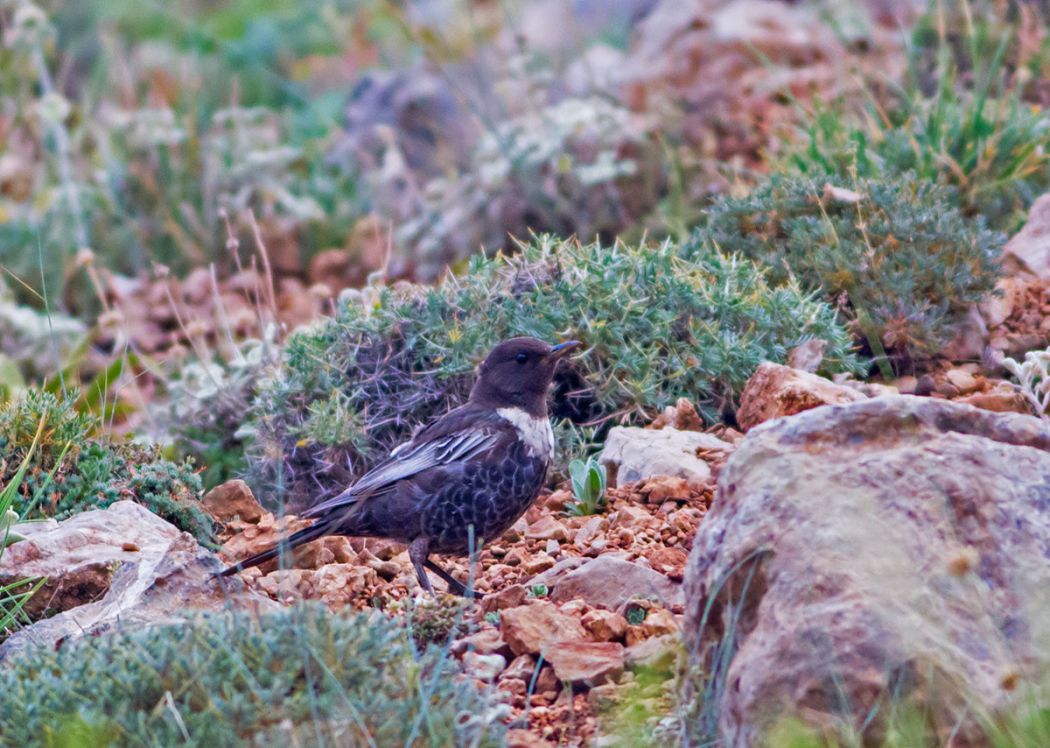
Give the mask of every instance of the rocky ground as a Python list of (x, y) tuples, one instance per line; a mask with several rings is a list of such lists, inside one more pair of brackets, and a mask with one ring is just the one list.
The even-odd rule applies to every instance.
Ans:
[[(713, 470), (703, 482), (675, 476), (658, 476), (608, 489), (606, 510), (592, 516), (572, 516), (573, 495), (564, 488), (545, 494), (504, 536), (481, 550), (473, 564), (467, 559), (447, 559), (444, 566), (462, 581), (472, 578), (485, 599), (470, 605), (442, 594), (436, 601), (421, 594), (404, 547), (387, 541), (330, 537), (308, 544), (295, 552), (291, 569), (276, 569), (276, 561), (242, 574), (250, 587), (284, 604), (303, 599), (321, 600), (334, 610), (377, 607), (412, 620), (416, 636), (439, 641), (451, 634), (451, 652), (462, 660), (466, 671), (481, 681), (495, 682), (513, 708), (516, 746), (536, 743), (583, 744), (594, 734), (599, 707), (610, 700), (610, 692), (629, 684), (640, 668), (659, 666), (669, 672), (678, 652), (683, 601), (680, 587), (693, 537), (714, 493), (713, 478), (732, 446), (722, 441), (726, 449), (703, 454)], [(244, 484), (234, 483), (212, 494), (207, 504), (227, 525), (221, 556), (231, 562), (269, 546), (287, 530), (306, 523), (291, 517), (282, 521), (258, 508)]]

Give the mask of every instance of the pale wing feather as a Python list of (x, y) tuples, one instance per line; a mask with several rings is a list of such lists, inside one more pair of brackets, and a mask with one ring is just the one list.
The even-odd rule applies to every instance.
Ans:
[(499, 437), (496, 433), (479, 429), (457, 433), (419, 444), (410, 442), (400, 445), (392, 451), (389, 459), (375, 468), (339, 495), (308, 509), (302, 516), (306, 517), (317, 516), (336, 508), (348, 506), (391, 487), (398, 482), (433, 467), (446, 466), (467, 460), (493, 447)]

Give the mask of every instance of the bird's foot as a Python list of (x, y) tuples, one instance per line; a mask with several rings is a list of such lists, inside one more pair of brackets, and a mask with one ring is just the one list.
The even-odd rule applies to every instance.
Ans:
[(465, 585), (453, 579), (454, 583), (450, 581), (448, 584), (448, 593), (465, 598), (472, 598), (478, 600), (484, 599), (484, 594), (479, 592), (475, 589), (469, 588)]
[(468, 587), (455, 578), (436, 563), (428, 558), (424, 563), (425, 568), (433, 572), (447, 584), (449, 593), (458, 596), (468, 598), (481, 599), (484, 597), (482, 593)]

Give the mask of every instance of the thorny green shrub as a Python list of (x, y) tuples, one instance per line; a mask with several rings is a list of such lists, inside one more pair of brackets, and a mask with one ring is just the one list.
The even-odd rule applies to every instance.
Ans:
[(162, 458), (156, 448), (141, 445), (109, 443), (94, 435), (93, 418), (74, 409), (74, 397), (60, 398), (50, 393), (30, 389), (24, 396), (0, 403), (0, 484), (10, 480), (30, 446), (41, 418), (46, 416), (45, 436), (32, 456), (29, 469), (13, 501), (12, 509), (26, 519), (45, 517), (61, 519), (86, 510), (107, 507), (119, 500), (134, 500), (207, 545), (212, 545), (213, 523), (200, 504), (201, 484), (191, 462), (175, 463)]
[(982, 219), (967, 219), (949, 202), (947, 189), (910, 175), (894, 180), (852, 180), (829, 177), (775, 176), (743, 198), (724, 198), (710, 208), (706, 224), (693, 235), (691, 251), (703, 253), (714, 247), (743, 255), (768, 267), (771, 283), (785, 283), (797, 278), (807, 290), (821, 290), (828, 298), (838, 300), (851, 318), (855, 331), (864, 337), (878, 360), (883, 350), (898, 360), (927, 356), (937, 351), (950, 337), (952, 324), (958, 322), (970, 305), (992, 290), (998, 275), (996, 263), (1003, 237), (987, 229)]
[[(586, 348), (556, 375), (552, 416), (592, 427), (613, 421), (650, 418), (684, 395), (699, 403), (709, 419), (731, 410), (745, 381), (762, 360), (783, 361), (790, 348), (815, 337), (827, 340), (826, 371), (854, 368), (849, 339), (832, 309), (790, 283), (771, 289), (753, 263), (698, 246), (686, 259), (672, 242), (642, 246), (587, 244), (541, 236), (512, 258), (474, 258), (468, 271), (436, 288), (402, 284), (383, 289), (368, 288), (357, 300), (342, 306), (334, 319), (322, 321), (289, 337), (280, 371), (261, 387), (249, 422), (255, 438), (249, 453), (252, 479), (264, 501), (277, 493), (292, 506), (325, 497), (410, 435), (414, 427), (466, 401), (476, 365), (499, 340), (525, 334), (552, 341), (570, 337), (581, 339)], [(562, 445), (571, 434), (561, 426)]]
[(190, 623), (86, 638), (58, 649), (37, 649), (15, 657), (0, 670), (0, 688), (5, 705), (0, 722), (0, 746), (70, 745), (69, 738), (87, 734), (93, 739), (75, 744), (102, 746), (165, 745), (225, 746), (258, 745), (501, 746), (504, 712), (490, 693), (478, 691), (471, 679), (459, 678), (456, 665), (433, 648), (419, 656), (403, 628), (375, 620), (378, 615), (334, 616), (320, 606), (307, 606), (260, 617), (249, 614), (212, 614)]

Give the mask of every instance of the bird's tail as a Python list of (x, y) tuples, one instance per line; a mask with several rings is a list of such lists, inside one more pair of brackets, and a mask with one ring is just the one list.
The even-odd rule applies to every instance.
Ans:
[(309, 527), (298, 531), (281, 541), (269, 549), (249, 557), (215, 574), (216, 577), (225, 577), (233, 574), (259, 565), (290, 551), (299, 546), (330, 533), (329, 523), (321, 521)]

